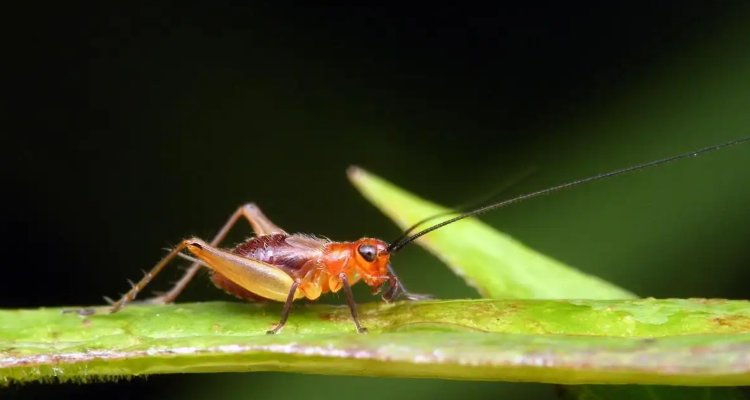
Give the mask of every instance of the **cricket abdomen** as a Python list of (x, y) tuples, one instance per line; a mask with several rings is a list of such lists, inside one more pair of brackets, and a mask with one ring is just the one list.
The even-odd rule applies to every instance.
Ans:
[(290, 244), (287, 240), (290, 236), (285, 234), (272, 234), (251, 238), (235, 247), (232, 251), (235, 254), (248, 258), (254, 259), (268, 264), (276, 266), (288, 273), (299, 270), (309, 259), (299, 252), (298, 248)]
[[(235, 247), (231, 252), (240, 256), (257, 260), (277, 267), (288, 274), (296, 279), (295, 272), (300, 270), (304, 264), (310, 260), (310, 251), (290, 244), (287, 240), (291, 235), (283, 234), (271, 234), (250, 238)], [(248, 301), (267, 301), (268, 299), (250, 291), (217, 272), (212, 270), (210, 278), (215, 286), (229, 294)]]

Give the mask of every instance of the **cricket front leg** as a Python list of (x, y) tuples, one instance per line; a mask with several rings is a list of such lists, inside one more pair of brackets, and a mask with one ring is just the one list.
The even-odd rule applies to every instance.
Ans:
[(426, 294), (419, 294), (408, 291), (403, 285), (390, 264), (389, 263), (388, 270), (391, 278), (390, 287), (387, 292), (383, 294), (382, 299), (388, 303), (394, 302), (398, 297), (402, 296), (411, 301), (418, 301), (435, 299), (434, 296)]
[[(214, 247), (218, 246), (225, 238), (229, 231), (238, 221), (242, 217), (248, 220), (256, 236), (266, 235), (276, 233), (286, 234), (286, 232), (275, 224), (263, 214), (259, 207), (254, 203), (249, 203), (240, 207), (236, 210), (209, 244)], [(177, 297), (186, 287), (195, 276), (202, 266), (199, 262), (195, 262), (187, 268), (183, 276), (174, 285), (170, 290), (156, 297), (145, 300), (145, 302), (153, 304), (165, 304), (174, 302)]]

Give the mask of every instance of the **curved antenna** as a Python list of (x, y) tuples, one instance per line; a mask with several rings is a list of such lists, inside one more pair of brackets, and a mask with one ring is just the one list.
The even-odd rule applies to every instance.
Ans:
[(418, 227), (423, 224), (438, 217), (465, 212), (468, 209), (474, 208), (495, 198), (513, 186), (526, 179), (536, 171), (536, 168), (530, 168), (522, 174), (505, 183), (496, 190), (481, 198), (466, 202), (458, 206), (452, 207), (453, 210), (448, 211), (432, 215), (432, 216), (422, 219), (405, 230), (395, 239), (390, 243), (398, 243), (408, 236), (413, 231)]
[(548, 194), (579, 185), (603, 179), (621, 175), (638, 170), (668, 163), (682, 159), (699, 155), (708, 152), (735, 145), (750, 140), (750, 137), (745, 137), (728, 142), (708, 147), (671, 157), (609, 172), (574, 181), (517, 197), (491, 205), (486, 206), (458, 216), (427, 228), (400, 241), (392, 243), (388, 248), (388, 253), (394, 253), (413, 241), (426, 234), (445, 226), (466, 218), (484, 213), (488, 211), (500, 208), (539, 196)]

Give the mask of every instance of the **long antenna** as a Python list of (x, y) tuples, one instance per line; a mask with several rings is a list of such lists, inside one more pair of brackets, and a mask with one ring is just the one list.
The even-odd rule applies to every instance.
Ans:
[(395, 242), (389, 245), (388, 252), (392, 254), (398, 251), (405, 246), (424, 235), (445, 226), (466, 218), (484, 213), (488, 211), (500, 208), (539, 196), (548, 194), (572, 187), (602, 179), (618, 176), (638, 170), (668, 163), (682, 159), (699, 155), (708, 152), (735, 145), (750, 140), (750, 136), (724, 143), (704, 148), (687, 153), (622, 169), (578, 180), (517, 197), (494, 204), (479, 208), (473, 211), (458, 216), (427, 228), (400, 241)]
[(453, 210), (448, 211), (432, 215), (417, 222), (402, 232), (392, 243), (397, 243), (401, 241), (409, 235), (413, 231), (421, 225), (438, 217), (467, 212), (467, 209), (476, 208), (494, 199), (505, 191), (531, 175), (536, 170), (530, 168), (523, 173), (512, 180), (504, 184), (490, 194), (463, 204), (453, 207)]

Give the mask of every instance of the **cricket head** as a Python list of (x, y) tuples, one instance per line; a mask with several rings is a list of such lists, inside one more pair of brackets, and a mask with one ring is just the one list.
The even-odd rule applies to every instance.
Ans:
[(390, 257), (390, 253), (388, 250), (388, 244), (379, 239), (367, 238), (362, 238), (354, 243), (351, 257), (353, 259), (356, 270), (364, 282), (369, 286), (373, 288), (373, 292), (377, 293), (382, 285), (390, 279), (388, 268)]

